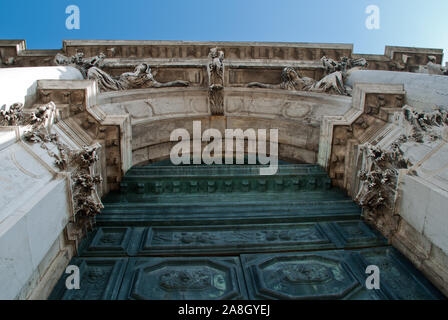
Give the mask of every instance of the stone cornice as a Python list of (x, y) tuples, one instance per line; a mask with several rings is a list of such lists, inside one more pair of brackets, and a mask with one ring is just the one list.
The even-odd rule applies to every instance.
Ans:
[[(443, 59), (443, 49), (385, 46), (385, 55), (363, 54), (353, 53), (353, 44), (301, 43), (275, 42), (210, 42), (176, 41), (132, 40), (64, 40), (62, 50), (27, 50), (25, 40), (0, 40), (0, 67), (41, 66), (55, 65), (53, 60), (57, 52), (70, 56), (82, 51), (86, 56), (94, 56), (103, 52), (106, 57), (106, 65), (111, 68), (130, 67), (137, 61), (141, 62), (146, 60), (152, 64), (162, 66), (181, 64), (185, 66), (201, 64), (208, 59), (208, 53), (211, 48), (218, 47), (224, 51), (228, 67), (274, 67), (278, 65), (286, 66), (290, 64), (300, 68), (314, 68), (313, 61), (317, 63), (323, 55), (338, 61), (342, 56), (366, 58), (369, 63), (369, 70), (386, 70), (413, 71), (420, 65), (425, 65), (428, 61), (428, 55), (434, 56), (437, 63), (441, 64)], [(409, 64), (403, 63), (403, 57), (409, 60)]]

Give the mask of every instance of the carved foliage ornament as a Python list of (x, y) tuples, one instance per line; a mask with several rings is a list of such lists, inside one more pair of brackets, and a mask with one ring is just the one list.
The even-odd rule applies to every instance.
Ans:
[(406, 140), (413, 140), (422, 143), (428, 140), (431, 141), (438, 139), (442, 137), (444, 127), (448, 125), (448, 112), (444, 110), (440, 109), (435, 110), (431, 112), (421, 112), (409, 106), (405, 106), (403, 109), (404, 117), (411, 127), (410, 133), (406, 136)]
[(88, 70), (93, 67), (102, 67), (105, 56), (102, 52), (97, 56), (88, 58), (84, 58), (84, 53), (78, 51), (74, 56), (68, 57), (59, 53), (55, 57), (54, 62), (58, 65), (69, 66), (73, 66), (79, 70), (82, 74), (85, 79), (87, 79)]
[(399, 170), (408, 168), (413, 164), (405, 157), (401, 148), (401, 144), (411, 141), (419, 143), (424, 143), (432, 141), (441, 137), (443, 131), (448, 124), (448, 113), (443, 110), (436, 110), (432, 112), (421, 112), (417, 111), (411, 107), (404, 106), (402, 117), (408, 125), (407, 133), (402, 135), (387, 147), (384, 148), (370, 144), (366, 144), (360, 147), (360, 154), (362, 161), (362, 169), (359, 173), (360, 183), (359, 191), (354, 200), (364, 208), (364, 213), (366, 220), (371, 222), (383, 229), (386, 235), (391, 234), (397, 226), (398, 218), (394, 213), (395, 206), (397, 195)]

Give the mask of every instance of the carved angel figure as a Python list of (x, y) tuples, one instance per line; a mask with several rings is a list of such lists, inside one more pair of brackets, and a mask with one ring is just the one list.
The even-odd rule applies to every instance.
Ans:
[(326, 93), (342, 95), (350, 95), (351, 88), (345, 86), (344, 83), (345, 78), (349, 71), (356, 69), (367, 67), (367, 62), (364, 58), (354, 59), (344, 57), (338, 62), (330, 58), (323, 56), (321, 59), (326, 75), (321, 80), (317, 81), (311, 78), (301, 76), (294, 68), (290, 67), (284, 68), (281, 74), (281, 83), (277, 85), (267, 84), (256, 82), (252, 82), (247, 85), (249, 87), (255, 87), (277, 89), (282, 89), (300, 91), (325, 92)]
[(179, 80), (163, 83), (156, 81), (152, 75), (150, 65), (143, 63), (136, 66), (133, 72), (127, 72), (122, 74), (117, 78), (111, 76), (104, 71), (96, 67), (90, 68), (87, 75), (88, 79), (92, 79), (97, 80), (100, 91), (115, 91), (131, 89), (150, 88), (173, 87), (188, 86), (190, 82)]
[(23, 120), (25, 115), (23, 113), (23, 104), (19, 103), (16, 103), (8, 107), (7, 105), (3, 105), (0, 109), (0, 125), (7, 126), (12, 126), (17, 125)]
[(71, 57), (67, 57), (59, 53), (55, 56), (55, 60), (54, 60), (57, 65), (72, 65), (78, 69), (82, 74), (85, 79), (87, 78), (87, 74), (89, 69), (93, 67), (100, 67), (105, 57), (105, 56), (102, 52), (97, 56), (88, 58), (84, 58), (84, 53), (79, 52)]

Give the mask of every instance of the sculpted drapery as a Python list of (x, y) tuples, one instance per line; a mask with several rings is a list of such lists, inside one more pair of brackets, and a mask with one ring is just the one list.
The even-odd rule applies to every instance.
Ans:
[(104, 71), (99, 68), (95, 67), (90, 68), (87, 73), (87, 78), (97, 80), (100, 91), (115, 91), (131, 89), (151, 88), (172, 87), (188, 86), (190, 82), (179, 80), (163, 83), (156, 81), (152, 75), (150, 65), (143, 63), (136, 66), (133, 72), (128, 72), (121, 74), (118, 78), (114, 78)]

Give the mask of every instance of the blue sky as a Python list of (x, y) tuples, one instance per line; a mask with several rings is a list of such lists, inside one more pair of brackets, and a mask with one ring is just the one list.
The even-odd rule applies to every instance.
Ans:
[[(384, 45), (396, 45), (439, 48), (448, 49), (448, 0), (275, 0), (76, 0), (0, 0), (0, 39), (25, 39), (29, 49), (61, 49), (63, 39), (114, 39), (149, 40), (237, 41), (323, 42), (328, 43), (353, 43), (355, 53), (384, 53)], [(69, 30), (64, 26), (67, 15), (64, 8), (73, 4), (79, 6), (81, 26), (79, 30)], [(365, 12), (367, 5), (377, 5), (380, 10), (380, 30), (368, 30), (365, 26), (365, 21), (368, 16)]]

